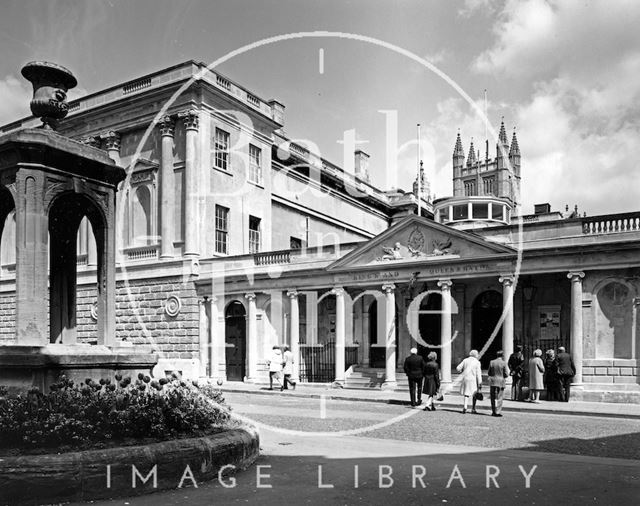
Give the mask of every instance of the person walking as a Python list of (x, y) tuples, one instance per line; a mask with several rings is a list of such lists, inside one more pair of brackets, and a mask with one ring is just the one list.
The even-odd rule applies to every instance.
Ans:
[(464, 397), (462, 414), (467, 413), (468, 402), (469, 398), (473, 397), (472, 413), (476, 413), (475, 405), (476, 401), (475, 393), (481, 390), (482, 380), (481, 366), (478, 358), (478, 354), (477, 350), (471, 350), (468, 357), (463, 360), (456, 368), (461, 375), (460, 394)]
[(539, 403), (539, 399), (540, 391), (544, 389), (543, 375), (545, 370), (541, 357), (543, 352), (539, 349), (534, 350), (533, 356), (529, 362), (529, 402)]
[(503, 350), (496, 351), (496, 358), (490, 362), (488, 372), (488, 380), (490, 388), (490, 396), (492, 412), (492, 416), (497, 417), (502, 417), (501, 411), (503, 403), (504, 391), (506, 384), (506, 379), (509, 375), (509, 372), (507, 364), (503, 358)]
[(522, 350), (522, 345), (516, 345), (516, 351), (512, 353), (508, 360), (508, 368), (512, 377), (511, 400), (518, 401), (522, 396), (522, 385), (524, 377), (524, 365), (525, 359)]
[(410, 348), (410, 355), (405, 359), (403, 368), (408, 379), (411, 407), (419, 406), (422, 402), (421, 398), (422, 394), (422, 385), (425, 366), (425, 362), (421, 356), (417, 354), (417, 348)]
[(284, 374), (283, 383), (284, 390), (288, 389), (289, 383), (294, 391), (296, 387), (296, 382), (291, 379), (294, 372), (294, 357), (289, 347), (286, 345), (284, 346), (283, 363), (283, 376)]
[(567, 353), (565, 347), (559, 347), (556, 361), (559, 380), (560, 382), (560, 401), (569, 402), (570, 392), (570, 387), (572, 379), (575, 375), (576, 370), (572, 359), (569, 353)]
[(440, 376), (439, 367), (437, 361), (437, 354), (433, 351), (428, 354), (426, 364), (424, 368), (424, 385), (423, 392), (427, 397), (426, 404), (424, 410), (428, 412), (429, 408), (432, 412), (436, 410), (435, 403), (435, 399), (440, 388)]
[(557, 365), (555, 352), (552, 348), (546, 351), (546, 357), (544, 361), (545, 372), (544, 375), (544, 382), (546, 390), (546, 400), (551, 401), (555, 401), (560, 400), (559, 395), (559, 382), (557, 370)]
[(283, 357), (279, 346), (275, 345), (272, 348), (272, 352), (268, 360), (269, 370), (269, 379), (270, 385), (269, 390), (273, 390), (273, 385), (274, 379), (280, 386), (281, 392), (284, 388), (284, 387), (281, 381), (281, 374), (283, 366)]

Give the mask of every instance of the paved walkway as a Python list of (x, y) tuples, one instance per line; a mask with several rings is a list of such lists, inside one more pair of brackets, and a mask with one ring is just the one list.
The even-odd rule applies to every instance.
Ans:
[[(322, 384), (310, 384), (298, 383), (296, 390), (289, 389), (283, 392), (277, 390), (269, 391), (265, 385), (236, 382), (226, 382), (220, 388), (225, 391), (252, 393), (263, 395), (284, 395), (311, 398), (320, 398), (395, 404), (409, 404), (409, 393), (394, 390), (384, 391), (377, 389), (338, 389)], [(640, 404), (608, 403), (571, 401), (567, 403), (541, 401), (539, 404), (504, 400), (503, 411), (549, 413), (600, 416), (609, 417), (640, 418)], [(446, 393), (444, 401), (437, 404), (445, 407), (461, 407), (463, 398), (456, 392)], [(486, 399), (481, 403), (483, 407), (490, 406), (488, 387), (482, 390)]]

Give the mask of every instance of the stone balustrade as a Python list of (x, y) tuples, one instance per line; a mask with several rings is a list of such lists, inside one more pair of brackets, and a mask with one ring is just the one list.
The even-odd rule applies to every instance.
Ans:
[(583, 234), (593, 235), (598, 234), (606, 234), (628, 232), (636, 232), (640, 231), (640, 212), (633, 212), (631, 213), (625, 213), (601, 216), (582, 218), (582, 226)]

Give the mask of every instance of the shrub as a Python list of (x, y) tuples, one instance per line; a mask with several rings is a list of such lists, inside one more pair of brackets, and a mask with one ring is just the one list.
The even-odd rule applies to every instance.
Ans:
[(144, 375), (132, 383), (130, 378), (121, 379), (114, 382), (102, 379), (98, 382), (88, 379), (79, 385), (62, 376), (46, 395), (34, 387), (26, 394), (8, 395), (6, 389), (0, 386), (0, 448), (25, 448), (70, 446), (74, 448), (81, 448), (110, 441), (122, 441), (131, 438), (151, 438), (159, 440), (200, 435), (223, 429), (230, 424), (229, 408), (225, 406), (221, 391), (208, 385), (199, 386), (175, 379), (155, 381)]

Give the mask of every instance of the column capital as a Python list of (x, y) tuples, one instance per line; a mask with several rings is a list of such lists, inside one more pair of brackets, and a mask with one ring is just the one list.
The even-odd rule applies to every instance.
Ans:
[(188, 130), (193, 130), (197, 131), (199, 126), (199, 120), (198, 111), (194, 109), (188, 109), (190, 110), (183, 111), (178, 114), (178, 117), (184, 121), (185, 128)]
[(173, 116), (165, 115), (158, 120), (157, 125), (159, 127), (162, 137), (166, 136), (173, 137), (175, 130), (175, 120)]
[(288, 290), (286, 293), (286, 295), (292, 299), (297, 299), (299, 293), (297, 290), (293, 289), (294, 290)]
[(107, 131), (102, 133), (101, 133), (99, 137), (104, 143), (106, 150), (118, 150), (119, 152), (120, 146), (121, 136), (118, 132), (114, 131)]
[(330, 293), (337, 296), (344, 296), (345, 291), (343, 287), (334, 287), (331, 291)]
[(570, 271), (567, 275), (568, 278), (573, 282), (581, 282), (581, 280), (585, 277), (585, 273), (581, 271)]
[(387, 283), (389, 284), (384, 284), (382, 285), (382, 289), (384, 292), (384, 293), (388, 295), (394, 292), (396, 288), (396, 285), (392, 283)]
[(442, 289), (441, 290), (445, 291), (449, 291), (451, 287), (453, 284), (451, 280), (449, 279), (441, 279), (437, 281), (437, 286)]
[(515, 280), (515, 276), (511, 275), (503, 275), (499, 277), (499, 282), (505, 286), (511, 286), (513, 285)]
[(256, 297), (256, 294), (252, 292), (248, 292), (250, 293), (247, 293), (243, 296), (250, 302), (251, 302), (255, 301)]
[(83, 144), (88, 145), (92, 147), (99, 148), (101, 144), (101, 141), (99, 136), (94, 135), (86, 136), (78, 140)]

